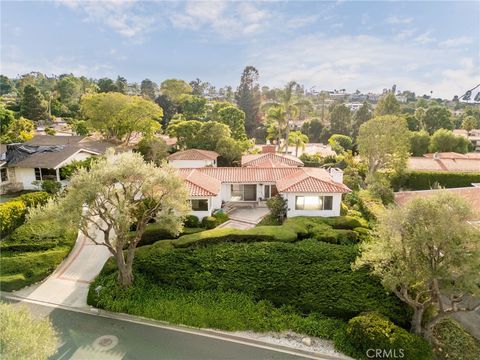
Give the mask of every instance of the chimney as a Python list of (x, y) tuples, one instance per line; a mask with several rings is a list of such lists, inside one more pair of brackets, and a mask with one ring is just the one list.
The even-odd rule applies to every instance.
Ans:
[(342, 183), (343, 185), (343, 172), (341, 169), (332, 167), (332, 168), (329, 169), (330, 176), (331, 176), (333, 181), (337, 183)]
[(262, 151), (261, 149), (262, 154), (270, 153), (274, 153), (276, 152), (275, 149), (275, 145), (266, 145), (262, 146)]

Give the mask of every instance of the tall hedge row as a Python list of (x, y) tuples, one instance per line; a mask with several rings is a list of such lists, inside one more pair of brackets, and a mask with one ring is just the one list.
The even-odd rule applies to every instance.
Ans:
[(430, 189), (438, 184), (442, 187), (448, 188), (465, 187), (471, 186), (472, 183), (480, 183), (480, 167), (477, 173), (449, 172), (443, 172), (415, 171), (409, 172), (393, 180), (392, 183), (395, 189), (416, 190), (426, 190)]
[(311, 239), (295, 243), (279, 242), (227, 243), (198, 248), (169, 249), (155, 245), (139, 249), (135, 264), (136, 270), (152, 278), (152, 282), (193, 290), (233, 290), (249, 294), (257, 300), (267, 300), (278, 306), (291, 305), (305, 313), (315, 311), (330, 316), (348, 319), (365, 311), (377, 310), (393, 319), (398, 323), (405, 324), (408, 318), (406, 307), (394, 295), (388, 295), (379, 281), (371, 276), (367, 268), (352, 272), (351, 265), (357, 255), (356, 246), (335, 245)]

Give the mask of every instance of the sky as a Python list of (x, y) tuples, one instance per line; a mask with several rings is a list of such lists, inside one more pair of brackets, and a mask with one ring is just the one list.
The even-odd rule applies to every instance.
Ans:
[(12, 77), (32, 71), (54, 74), (71, 73), (95, 78), (125, 76), (130, 83), (148, 78), (158, 83), (168, 78), (180, 78), (188, 81), (198, 78), (219, 87), (227, 85), (237, 86), (244, 66), (251, 65), (259, 69), (261, 86), (282, 86), (293, 80), (317, 90), (345, 89), (349, 91), (378, 92), (395, 84), (399, 90), (411, 90), (420, 95), (432, 93), (434, 97), (450, 97), (461, 94), (480, 83), (480, 1), (293, 1), (140, 1), (130, 0), (100, 1), (72, 0), (30, 1), (26, 2), (1, 0), (0, 73)]

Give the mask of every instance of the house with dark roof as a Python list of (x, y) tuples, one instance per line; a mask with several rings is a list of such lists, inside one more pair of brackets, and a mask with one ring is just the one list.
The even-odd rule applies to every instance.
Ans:
[(35, 181), (52, 180), (65, 183), (65, 179), (61, 175), (60, 169), (74, 161), (81, 161), (93, 156), (97, 156), (104, 153), (111, 144), (81, 136), (61, 136), (39, 135), (22, 144), (14, 144), (2, 145), (1, 149), (0, 160), (1, 181), (0, 188), (1, 194), (23, 190), (33, 190), (37, 189)]
[(192, 214), (200, 218), (210, 215), (216, 210), (231, 204), (238, 206), (248, 204), (254, 206), (278, 194), (288, 201), (287, 217), (302, 216), (339, 216), (343, 194), (350, 192), (349, 188), (343, 184), (343, 172), (339, 169), (325, 169), (288, 166), (286, 167), (212, 167), (180, 168), (179, 172), (187, 186), (192, 207)]

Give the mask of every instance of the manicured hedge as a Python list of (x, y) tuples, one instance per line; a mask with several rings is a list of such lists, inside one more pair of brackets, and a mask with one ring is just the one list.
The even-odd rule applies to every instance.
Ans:
[(362, 312), (377, 310), (404, 325), (408, 320), (407, 307), (392, 295), (388, 295), (379, 281), (371, 276), (368, 269), (351, 270), (351, 264), (357, 256), (357, 249), (353, 246), (334, 245), (310, 239), (295, 243), (277, 242), (266, 242), (231, 244), (221, 244), (200, 248), (175, 249), (153, 246), (139, 249), (135, 263), (137, 271), (151, 277), (154, 282), (160, 285), (169, 285), (192, 290), (205, 290), (210, 289), (239, 291), (251, 295), (257, 300), (270, 300), (275, 306), (290, 305), (305, 313), (316, 311), (326, 315), (348, 319)]
[(210, 216), (208, 216), (203, 218), (201, 224), (201, 226), (207, 229), (212, 229), (229, 220), (229, 216), (225, 213), (220, 211)]
[(461, 360), (480, 359), (480, 341), (466, 331), (454, 320), (450, 318), (445, 318), (436, 325), (434, 329), (434, 336), (441, 345), (434, 348), (436, 359), (441, 360), (451, 360), (449, 359)]
[(184, 225), (185, 227), (196, 228), (200, 227), (200, 221), (198, 217), (194, 215), (188, 215), (185, 220)]
[(165, 241), (165, 239), (172, 239), (182, 235), (194, 233), (205, 230), (203, 228), (195, 227), (194, 228), (186, 227), (183, 229), (182, 233), (177, 236), (172, 236), (168, 230), (161, 224), (155, 223), (150, 223), (145, 230), (139, 243), (137, 246), (143, 246), (152, 244), (158, 241)]
[(432, 352), (430, 346), (425, 340), (418, 336), (410, 333), (404, 329), (397, 326), (388, 319), (380, 314), (372, 312), (360, 315), (350, 320), (347, 327), (347, 334), (352, 345), (367, 358), (371, 355), (375, 355), (375, 350), (380, 350), (382, 355), (377, 358), (401, 358), (415, 360), (428, 360), (432, 358)]
[(426, 190), (430, 189), (436, 185), (446, 188), (467, 187), (471, 186), (472, 183), (480, 183), (480, 168), (477, 173), (446, 172), (439, 172), (417, 171), (409, 172), (400, 178), (393, 181), (393, 184), (396, 189), (422, 190)]
[(2, 235), (2, 239), (16, 228), (24, 223), (26, 214), (29, 207), (33, 207), (45, 204), (50, 196), (47, 192), (33, 192), (24, 194), (9, 201), (8, 202), (0, 203), (0, 232)]

